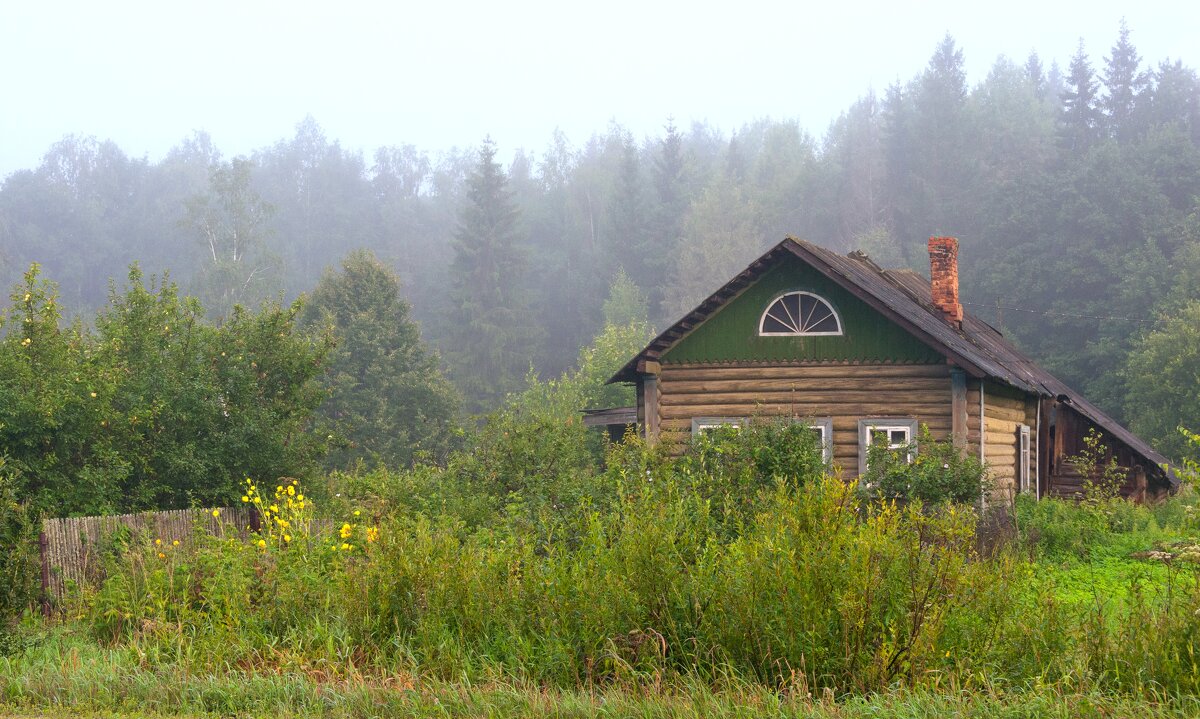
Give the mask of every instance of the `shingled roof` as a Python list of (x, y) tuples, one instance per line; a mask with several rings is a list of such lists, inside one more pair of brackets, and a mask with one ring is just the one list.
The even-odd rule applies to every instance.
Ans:
[(965, 312), (960, 326), (951, 323), (932, 303), (930, 281), (910, 270), (884, 270), (861, 251), (842, 255), (809, 242), (788, 237), (768, 251), (690, 312), (659, 335), (610, 379), (609, 383), (635, 381), (646, 361), (658, 361), (665, 352), (754, 282), (784, 256), (794, 255), (840, 286), (947, 357), (950, 362), (961, 367), (971, 376), (999, 382), (1029, 393), (1064, 401), (1081, 415), (1161, 469), (1168, 463), (1165, 457), (1017, 349), (989, 324)]

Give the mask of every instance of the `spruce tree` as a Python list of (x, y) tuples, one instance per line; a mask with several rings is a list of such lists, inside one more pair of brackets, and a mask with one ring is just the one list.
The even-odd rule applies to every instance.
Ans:
[(422, 344), (418, 327), (410, 316), (410, 305), (401, 297), (398, 277), (367, 250), (357, 250), (343, 259), (340, 271), (327, 270), (303, 310), (302, 324), (329, 332), (337, 346), (330, 354), (324, 383), (329, 395), (320, 411), (338, 429), (343, 441), (327, 457), (327, 467), (345, 468), (363, 459), (368, 465), (405, 466), (422, 457), (439, 458), (446, 456), (456, 434), (455, 417), (459, 403), (456, 391), (442, 373), (437, 357)]
[(1064, 148), (1074, 153), (1081, 154), (1093, 145), (1098, 138), (1100, 114), (1097, 108), (1097, 85), (1092, 67), (1081, 39), (1076, 54), (1072, 57), (1066, 80), (1066, 89), (1062, 94), (1062, 109), (1060, 115), (1060, 138)]
[(1142, 99), (1142, 93), (1146, 86), (1146, 76), (1139, 68), (1141, 59), (1129, 38), (1130, 33), (1126, 22), (1122, 19), (1117, 43), (1112, 48), (1109, 56), (1105, 58), (1105, 67), (1102, 78), (1106, 93), (1100, 100), (1100, 106), (1104, 113), (1105, 125), (1109, 135), (1121, 141), (1131, 140), (1135, 132), (1135, 105)]
[(622, 144), (620, 165), (607, 211), (611, 238), (607, 244), (610, 252), (609, 269), (610, 276), (624, 271), (632, 281), (645, 291), (661, 278), (652, 269), (656, 249), (648, 230), (650, 209), (647, 202), (638, 149), (631, 137), (625, 137)]
[(503, 170), (495, 158), (497, 150), (489, 136), (481, 146), (478, 165), (467, 183), (467, 203), (460, 212), (458, 229), (453, 243), (455, 255), (451, 265), (450, 312), (448, 328), (448, 352), (458, 385), (467, 397), (470, 408), (476, 411), (492, 407), (507, 393), (520, 387), (536, 351), (537, 332), (533, 325), (526, 291), (528, 262), (525, 250), (518, 238), (519, 209), (514, 202)]

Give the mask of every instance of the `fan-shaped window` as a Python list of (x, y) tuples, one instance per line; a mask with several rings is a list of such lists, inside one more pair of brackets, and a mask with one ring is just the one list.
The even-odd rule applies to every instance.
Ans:
[(763, 314), (760, 320), (759, 334), (765, 336), (792, 336), (837, 335), (843, 334), (840, 319), (830, 304), (820, 297), (807, 292), (798, 291), (785, 294), (772, 302)]

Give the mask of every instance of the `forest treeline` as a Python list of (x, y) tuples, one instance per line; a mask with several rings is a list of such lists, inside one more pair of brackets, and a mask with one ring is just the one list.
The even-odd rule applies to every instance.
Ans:
[(603, 304), (621, 276), (645, 293), (651, 323), (663, 328), (787, 234), (840, 250), (864, 249), (882, 265), (928, 270), (924, 241), (933, 233), (959, 236), (962, 292), (968, 310), (986, 318), (1053, 372), (1169, 451), (1179, 447), (1174, 426), (1200, 412), (1200, 390), (1195, 389), (1200, 327), (1184, 318), (1200, 314), (1200, 76), (1177, 60), (1144, 61), (1123, 24), (1112, 47), (1097, 57), (1081, 44), (1065, 68), (1031, 54), (1023, 63), (999, 57), (981, 83), (968, 85), (961, 48), (947, 35), (919, 75), (858, 99), (818, 139), (793, 120), (758, 119), (728, 134), (700, 122), (681, 128), (668, 119), (661, 134), (639, 138), (615, 123), (578, 145), (557, 133), (540, 153), (517, 148), (505, 164), (494, 143), (432, 155), (411, 145), (382, 146), (367, 158), (328, 137), (312, 117), (300, 122), (293, 136), (243, 157), (226, 158), (206, 134), (196, 133), (155, 162), (128, 156), (112, 142), (72, 135), (50, 147), (39, 167), (11, 174), (0, 189), (0, 281), (11, 287), (34, 260), (59, 285), (60, 301), (69, 313), (87, 318), (109, 301), (109, 283), (136, 261), (148, 276), (166, 271), (217, 320), (234, 307), (312, 291), (324, 271), (355, 249), (371, 250), (395, 271), (425, 340), (436, 346), (469, 411), (495, 408), (505, 394), (522, 388), (530, 366), (544, 376), (562, 373), (604, 326)]

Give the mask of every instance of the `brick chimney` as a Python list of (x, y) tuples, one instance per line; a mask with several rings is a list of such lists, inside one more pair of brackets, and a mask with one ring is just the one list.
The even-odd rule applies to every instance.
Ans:
[(930, 237), (928, 245), (931, 267), (932, 304), (941, 311), (946, 319), (957, 326), (962, 324), (963, 312), (959, 299), (958, 269), (957, 262), (958, 240), (952, 237)]

